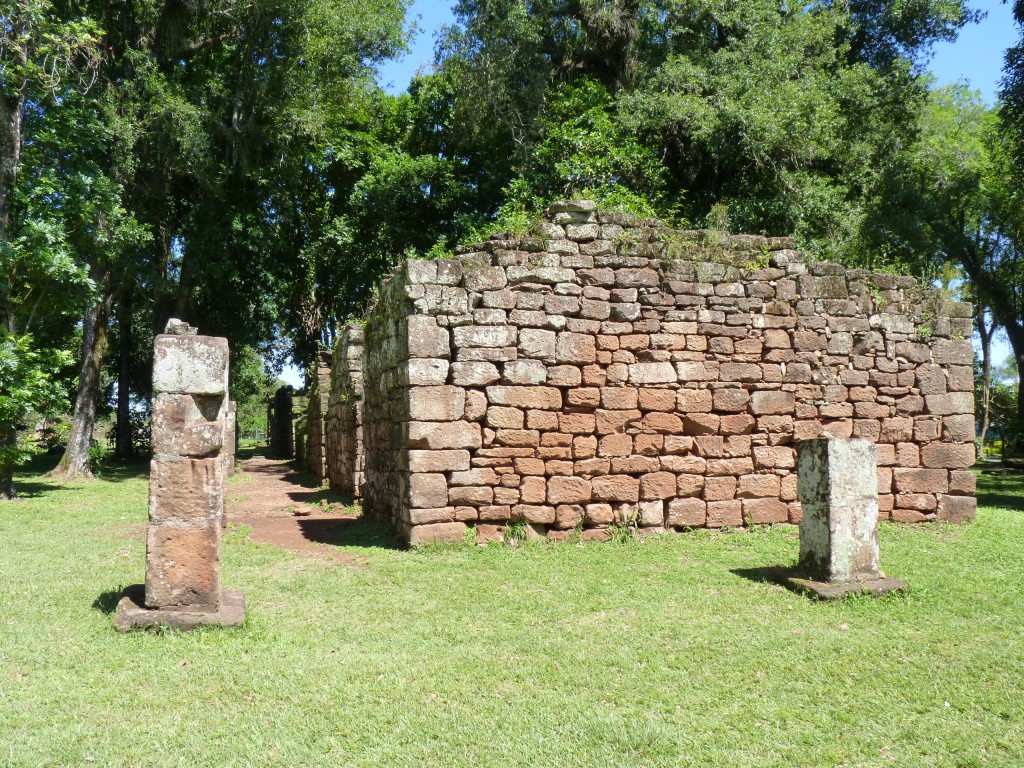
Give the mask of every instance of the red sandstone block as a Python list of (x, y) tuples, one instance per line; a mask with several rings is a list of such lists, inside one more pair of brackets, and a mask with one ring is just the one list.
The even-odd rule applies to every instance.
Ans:
[(821, 405), (818, 410), (820, 417), (824, 419), (839, 419), (852, 417), (854, 414), (854, 408), (852, 403), (846, 402), (835, 402)]
[(514, 464), (516, 472), (521, 475), (526, 475), (543, 476), (545, 473), (545, 461), (534, 458), (516, 458)]
[(523, 504), (512, 507), (512, 520), (524, 520), (529, 523), (545, 525), (554, 523), (555, 519), (555, 511), (554, 507), (542, 505)]
[(792, 473), (782, 477), (779, 496), (781, 500), (791, 502), (797, 500), (797, 483), (798, 479), (796, 473)]
[(595, 337), (588, 334), (563, 332), (558, 335), (555, 356), (557, 361), (563, 363), (590, 364), (594, 362), (597, 354)]
[(566, 403), (570, 406), (597, 408), (600, 404), (600, 390), (595, 387), (587, 387), (583, 388), (570, 389), (566, 394)]
[(463, 541), (468, 528), (464, 522), (443, 522), (425, 525), (413, 525), (409, 530), (409, 545), (415, 547), (438, 543), (455, 543)]
[(149, 526), (147, 540), (145, 602), (150, 608), (174, 608), (192, 606), (199, 608), (220, 606), (220, 524), (212, 524), (199, 527), (182, 527), (158, 524)]
[(580, 387), (582, 380), (581, 370), (578, 367), (569, 365), (562, 365), (558, 366), (552, 366), (547, 369), (548, 376), (547, 383), (552, 386), (563, 387)]
[(845, 439), (851, 437), (853, 432), (854, 424), (853, 419), (839, 419), (837, 420), (826, 420), (822, 425), (822, 436)]
[(926, 493), (907, 493), (901, 494), (899, 493), (895, 495), (895, 506), (897, 509), (910, 510), (914, 510), (922, 512), (933, 512), (936, 508), (937, 502), (934, 494)]
[(976, 491), (976, 477), (973, 472), (964, 470), (954, 470), (950, 472), (949, 487), (950, 494), (960, 494), (973, 495)]
[(716, 412), (736, 412), (745, 411), (750, 400), (750, 394), (744, 389), (729, 388), (715, 390), (713, 397), (713, 407)]
[(791, 435), (794, 431), (794, 421), (792, 416), (786, 415), (770, 415), (758, 417), (756, 421), (756, 431), (767, 434), (782, 434)]
[(605, 387), (600, 390), (601, 400), (602, 407), (606, 409), (619, 410), (629, 410), (636, 409), (638, 404), (638, 389), (631, 387)]
[(557, 476), (549, 478), (547, 485), (547, 502), (554, 505), (575, 504), (590, 501), (592, 494), (591, 481), (578, 477), (566, 477)]
[(603, 457), (620, 456), (630, 456), (633, 452), (633, 441), (632, 436), (623, 434), (612, 434), (601, 437), (598, 448), (598, 455)]
[(644, 500), (667, 499), (676, 495), (676, 476), (670, 472), (655, 472), (643, 475), (640, 479), (640, 497)]
[(500, 521), (508, 521), (511, 517), (511, 506), (503, 504), (502, 505), (484, 506), (479, 508), (478, 513), (479, 520)]
[(854, 421), (852, 436), (875, 442), (880, 435), (880, 422), (873, 419), (860, 419)]
[(756, 415), (780, 415), (793, 413), (795, 405), (795, 397), (792, 392), (774, 391), (758, 391), (751, 394), (750, 406), (751, 412)]
[(975, 434), (974, 429), (974, 417), (971, 415), (955, 415), (942, 418), (942, 435), (945, 441), (957, 443), (966, 442), (972, 442)]
[(676, 494), (680, 497), (696, 497), (702, 495), (705, 482), (705, 476), (696, 474), (680, 474), (677, 478)]
[(730, 500), (735, 498), (737, 483), (736, 478), (731, 476), (718, 476), (716, 477), (707, 477), (704, 483), (702, 496), (707, 501), (715, 501)]
[(945, 493), (948, 489), (948, 472), (944, 469), (918, 469), (898, 467), (892, 470), (893, 480), (893, 485), (897, 493), (906, 494), (913, 494), (917, 493), (924, 494)]
[(585, 520), (588, 525), (610, 525), (614, 519), (614, 513), (611, 505), (606, 503), (593, 503), (585, 505)]
[(921, 460), (924, 466), (932, 468), (963, 469), (971, 466), (975, 461), (974, 447), (973, 443), (966, 443), (960, 444), (954, 443), (934, 442), (921, 447)]
[(707, 527), (718, 528), (726, 526), (743, 526), (742, 502), (738, 500), (728, 500), (726, 501), (719, 501), (707, 502)]
[(875, 419), (888, 418), (890, 415), (890, 407), (884, 404), (865, 402), (858, 402), (854, 404), (854, 414), (857, 419)]
[(578, 476), (591, 477), (595, 475), (602, 475), (609, 474), (610, 470), (610, 460), (605, 458), (592, 458), (574, 462), (574, 474)]
[(959, 496), (945, 495), (940, 498), (937, 511), (938, 519), (956, 523), (964, 523), (975, 519), (976, 513), (976, 499), (971, 496)]
[(723, 435), (738, 435), (747, 434), (753, 431), (756, 424), (754, 417), (747, 414), (731, 414), (720, 417), (718, 432)]
[(494, 489), (494, 501), (495, 505), (507, 506), (516, 504), (520, 502), (520, 494), (518, 488), (506, 487), (499, 486)]
[(637, 474), (655, 472), (659, 470), (661, 466), (659, 459), (656, 457), (633, 455), (631, 456), (611, 458), (610, 471), (613, 474)]
[(636, 453), (645, 456), (658, 456), (661, 452), (664, 446), (664, 435), (656, 434), (640, 434), (635, 436), (634, 443), (634, 449)]
[(493, 386), (485, 388), (490, 404), (526, 408), (534, 408), (546, 410), (559, 410), (562, 406), (562, 398), (560, 389), (552, 387), (534, 385), (536, 386)]
[(893, 469), (890, 467), (876, 467), (877, 488), (878, 494), (888, 494), (892, 492), (893, 488)]
[(796, 465), (794, 448), (784, 446), (758, 446), (753, 448), (754, 464), (758, 469), (794, 469)]
[(610, 475), (606, 476), (596, 477), (592, 480), (593, 495), (596, 499), (615, 502), (629, 502), (636, 503), (639, 499), (640, 482), (637, 478), (624, 475)]
[(906, 442), (896, 444), (896, 464), (905, 467), (916, 467), (920, 466), (920, 454), (919, 447), (914, 443)]
[(723, 362), (720, 367), (719, 380), (727, 382), (735, 381), (740, 382), (754, 382), (763, 380), (763, 372), (760, 366), (752, 363)]
[(753, 472), (753, 461), (749, 458), (729, 458), (727, 459), (708, 459), (707, 464), (707, 473), (709, 476), (722, 475), (728, 475), (739, 476), (745, 474), (749, 474)]
[(917, 510), (894, 508), (891, 513), (891, 519), (897, 522), (906, 523), (913, 523), (922, 522), (927, 519), (925, 513)]
[(717, 435), (704, 435), (693, 438), (695, 445), (697, 455), (706, 458), (720, 458), (724, 456), (724, 438)]
[(525, 504), (542, 504), (545, 502), (547, 493), (547, 482), (545, 478), (531, 475), (523, 478), (520, 487), (520, 499)]
[(770, 474), (748, 474), (740, 477), (736, 496), (743, 498), (754, 498), (779, 497), (781, 490), (781, 479), (778, 475)]
[(487, 426), (493, 429), (520, 429), (524, 427), (525, 417), (523, 411), (516, 408), (493, 406), (487, 409), (486, 416), (486, 420)]
[(667, 517), (667, 525), (674, 527), (702, 527), (706, 524), (707, 508), (706, 503), (700, 499), (690, 498), (674, 499), (668, 502)]
[(743, 514), (748, 523), (752, 525), (776, 523), (786, 523), (789, 518), (789, 504), (776, 498), (743, 499)]
[(411, 450), (408, 452), (409, 458), (409, 471), (414, 473), (421, 472), (428, 473), (435, 472), (470, 470), (470, 455), (468, 450)]
[(645, 430), (665, 434), (677, 434), (683, 432), (683, 421), (679, 417), (671, 413), (657, 412), (650, 412), (640, 421), (640, 427)]
[(557, 413), (550, 411), (544, 411), (532, 410), (527, 412), (526, 417), (526, 428), (533, 430), (557, 430), (559, 422)]
[(548, 459), (563, 459), (567, 460), (572, 458), (572, 454), (571, 447), (567, 446), (562, 446), (558, 447), (542, 447), (536, 450), (539, 458)]
[(573, 474), (573, 462), (570, 460), (550, 460), (545, 462), (545, 472), (547, 476), (569, 476)]
[(448, 502), (448, 484), (444, 475), (437, 473), (414, 473), (409, 476), (409, 489), (408, 502), (410, 507), (421, 508), (433, 508), (446, 506)]
[(547, 447), (571, 447), (574, 435), (562, 432), (547, 432), (541, 435), (541, 445)]
[(694, 438), (683, 435), (668, 435), (664, 437), (664, 446), (661, 453), (668, 455), (684, 453), (688, 453), (693, 450), (694, 442)]
[(934, 441), (940, 439), (942, 422), (938, 418), (918, 417), (914, 421), (913, 440), (918, 443)]
[(709, 414), (693, 413), (684, 416), (683, 423), (683, 428), (686, 434), (691, 435), (714, 435), (718, 430), (720, 419), (719, 415)]
[[(676, 410), (680, 413), (686, 414), (707, 413), (711, 411), (713, 403), (713, 396), (711, 390), (701, 389), (682, 389), (675, 392), (671, 390), (642, 390), (641, 395), (641, 407), (647, 410), (662, 410), (667, 411)], [(644, 404), (644, 392), (657, 392), (666, 394), (648, 396), (650, 400), (658, 399), (658, 404), (666, 407), (653, 407), (650, 403)], [(668, 400), (672, 395), (672, 402)]]
[(478, 506), (491, 505), (494, 500), (494, 492), (492, 488), (488, 486), (461, 486), (457, 487), (453, 486), (448, 493), (448, 503), (451, 505), (459, 505)]
[(540, 433), (536, 430), (510, 429), (498, 429), (495, 438), (498, 443), (510, 447), (534, 447), (539, 445), (540, 441)]
[(563, 433), (580, 434), (591, 434), (595, 431), (596, 425), (595, 415), (592, 413), (561, 413), (558, 418), (559, 424), (559, 428)]
[(893, 466), (896, 462), (896, 456), (895, 445), (879, 443), (876, 446), (876, 462), (878, 466)]
[(555, 528), (564, 530), (571, 529), (582, 523), (584, 515), (584, 507), (579, 504), (565, 504), (556, 507), (555, 514), (555, 519), (553, 524)]
[(572, 444), (572, 453), (574, 459), (588, 459), (596, 456), (598, 445), (598, 438), (595, 436), (574, 436)]
[(799, 501), (788, 501), (789, 517), (789, 524), (799, 525), (802, 519), (802, 508)]
[(600, 435), (606, 435), (623, 432), (633, 422), (639, 421), (642, 415), (639, 410), (608, 410), (600, 409), (595, 412), (596, 420), (596, 432)]
[(793, 440), (797, 441), (817, 438), (821, 433), (822, 426), (820, 421), (816, 420), (797, 420), (794, 424)]

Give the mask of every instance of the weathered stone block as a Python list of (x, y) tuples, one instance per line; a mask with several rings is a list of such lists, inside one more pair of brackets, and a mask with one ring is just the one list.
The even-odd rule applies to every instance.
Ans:
[[(200, 457), (216, 454), (223, 447), (225, 436), (224, 396), (218, 395), (165, 394), (155, 394), (152, 411), (152, 434), (153, 450), (155, 454), (174, 454), (183, 456)], [(232, 453), (234, 447), (232, 438)]]
[(153, 609), (195, 611), (217, 611), (220, 603), (220, 527), (218, 523), (196, 527), (175, 522), (149, 526), (147, 537), (145, 600), (146, 607)]
[(223, 338), (193, 335), (160, 334), (156, 338), (154, 344), (153, 379), (153, 393), (162, 393), (194, 395), (225, 395), (228, 387), (228, 341)]
[(875, 445), (867, 441), (816, 439), (798, 443), (798, 491), (803, 515), (800, 525), (800, 568), (812, 579), (841, 582), (873, 579), (879, 576), (877, 535), (878, 503)]
[(443, 385), (437, 386), (412, 387), (408, 392), (409, 408), (409, 419), (416, 421), (436, 421), (443, 422), (459, 420), (463, 418), (465, 403), (465, 390), (460, 387)]

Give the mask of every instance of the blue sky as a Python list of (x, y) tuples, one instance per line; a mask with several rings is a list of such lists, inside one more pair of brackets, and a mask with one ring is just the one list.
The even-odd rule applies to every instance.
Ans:
[[(978, 24), (965, 28), (955, 42), (938, 44), (929, 66), (939, 86), (965, 78), (978, 91), (989, 105), (995, 102), (1003, 65), (1003, 54), (1018, 38), (1009, 6), (997, 0), (981, 0), (971, 3), (971, 7), (985, 12), (987, 17)], [(429, 71), (432, 64), (436, 31), (444, 26), (452, 24), (454, 20), (448, 0), (415, 0), (409, 11), (408, 19), (416, 21), (419, 31), (407, 55), (382, 67), (380, 73), (382, 86), (391, 93), (403, 92), (419, 68)], [(302, 374), (293, 366), (287, 366), (282, 375), (285, 381), (296, 386), (302, 386)], [(996, 359), (1004, 358), (1010, 351), (1005, 339), (997, 338), (993, 354)]]
[[(956, 42), (937, 45), (930, 67), (940, 86), (963, 78), (968, 79), (974, 88), (979, 89), (987, 102), (994, 102), (1003, 63), (1003, 53), (1017, 38), (1009, 6), (997, 0), (976, 0), (970, 7), (986, 12), (987, 16), (982, 22), (964, 29)], [(432, 63), (436, 30), (455, 21), (448, 0), (415, 0), (409, 11), (408, 18), (417, 22), (420, 30), (408, 54), (399, 60), (387, 63), (381, 70), (381, 82), (389, 92), (396, 93), (404, 91), (417, 70), (422, 67), (429, 71)]]

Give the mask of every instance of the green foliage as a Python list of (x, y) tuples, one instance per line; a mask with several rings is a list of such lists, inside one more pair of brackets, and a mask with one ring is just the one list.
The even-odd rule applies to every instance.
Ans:
[[(55, 375), (66, 360), (58, 351), (35, 348), (31, 335), (17, 336), (0, 331), (0, 438), (12, 434), (18, 429), (29, 412), (50, 413), (67, 405), (60, 387), (54, 380)], [(26, 445), (3, 438), (0, 442), (0, 472), (24, 461), (28, 454)]]
[(254, 348), (246, 346), (234, 350), (231, 361), (230, 388), (230, 398), (236, 402), (236, 424), (240, 436), (252, 436), (258, 431), (262, 433), (266, 432), (267, 406), (281, 382), (267, 368), (262, 358)]

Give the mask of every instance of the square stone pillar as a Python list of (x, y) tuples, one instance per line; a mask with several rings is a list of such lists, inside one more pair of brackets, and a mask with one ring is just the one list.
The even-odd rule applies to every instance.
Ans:
[(888, 578), (880, 571), (877, 535), (878, 509), (878, 490), (876, 448), (874, 443), (860, 439), (821, 439), (797, 442), (798, 466), (798, 493), (802, 509), (798, 574), (787, 579), (789, 585), (825, 598), (841, 597), (852, 592), (868, 592), (880, 594), (904, 587), (903, 582)]
[(163, 623), (185, 629), (201, 624), (240, 624), (244, 619), (244, 598), (241, 593), (222, 591), (220, 584), (220, 551), (227, 458), (233, 459), (233, 445), (228, 446), (228, 340), (197, 335), (188, 325), (171, 320), (166, 333), (156, 336), (153, 375), (152, 441), (154, 454), (151, 463), (145, 587), (130, 587), (117, 610), (117, 626), (122, 629)]

